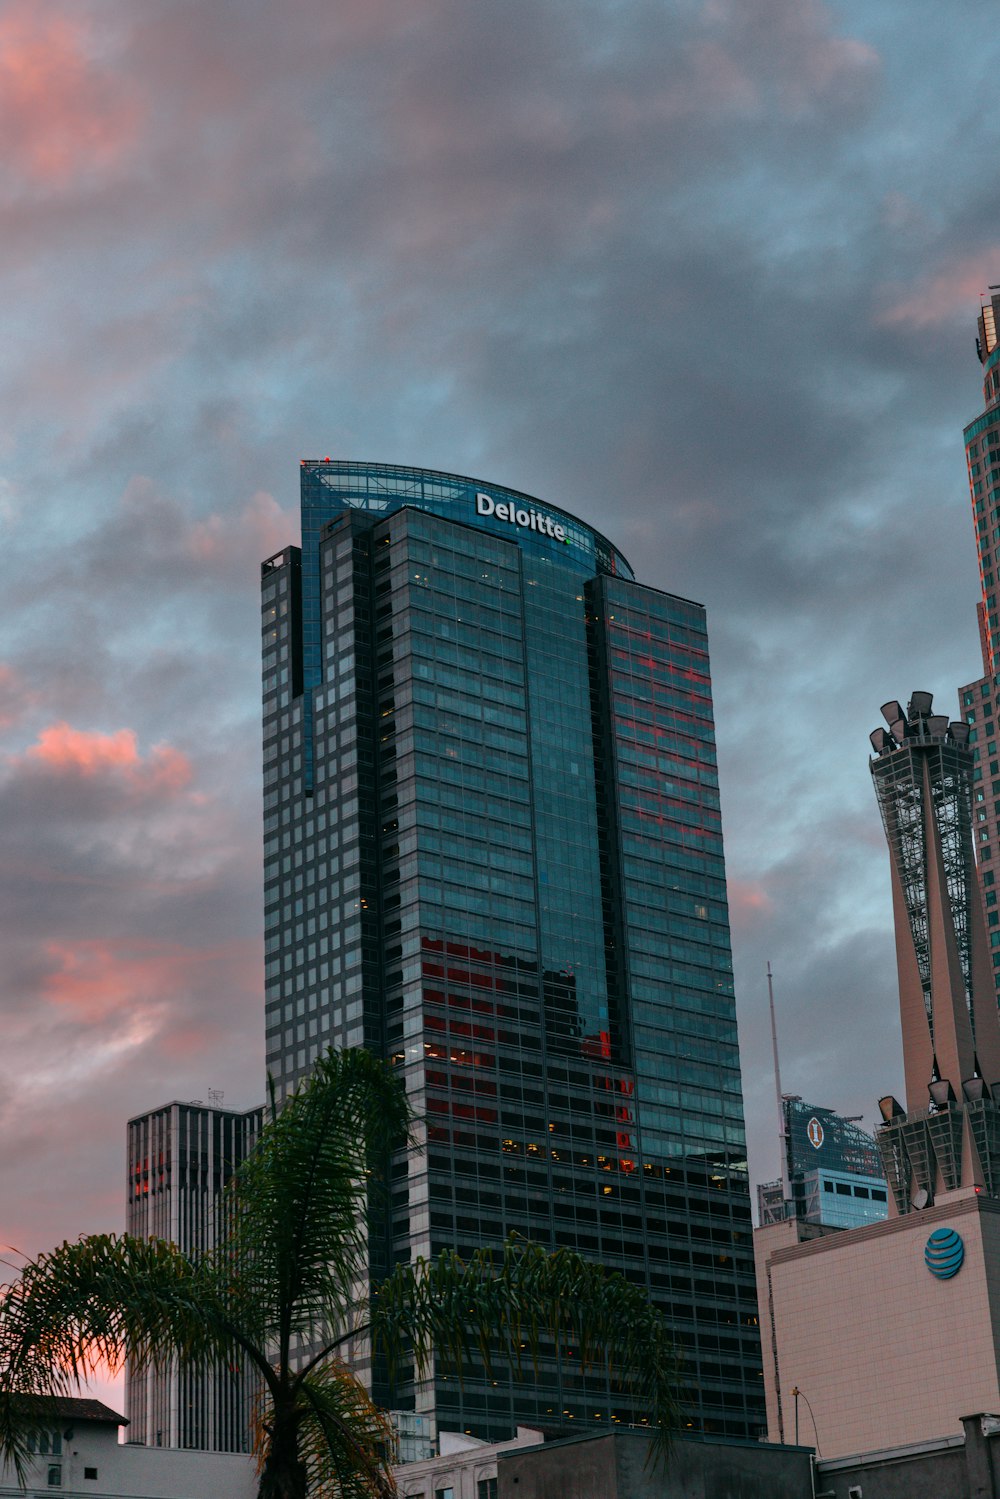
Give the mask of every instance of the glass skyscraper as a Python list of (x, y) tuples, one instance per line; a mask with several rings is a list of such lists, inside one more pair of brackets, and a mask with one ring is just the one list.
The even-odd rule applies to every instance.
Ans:
[[(323, 460), (301, 464), (302, 548), (289, 546), (262, 565), (267, 1055), (280, 1094), (299, 1083), (326, 1045), (366, 1045), (399, 1065), (418, 1118), (420, 1147), (396, 1162), (390, 1213), (370, 1237), (373, 1275), (401, 1257), (500, 1243), (513, 1231), (553, 1247), (567, 1244), (640, 1282), (670, 1318), (685, 1365), (685, 1404), (694, 1430), (756, 1437), (763, 1415), (750, 1211), (705, 617), (702, 606), (640, 584), (613, 544), (565, 512), (522, 494), (456, 475), (387, 465)], [(437, 1371), (420, 1383), (403, 1369), (392, 1389), (372, 1370), (377, 1399), (451, 1428), (496, 1440), (522, 1421), (553, 1430), (637, 1419), (613, 1381), (545, 1361), (523, 1381)]]
[(996, 708), (1000, 687), (1000, 607), (996, 574), (1000, 568), (1000, 304), (1000, 288), (991, 288), (991, 295), (979, 308), (976, 350), (982, 369), (983, 410), (964, 430), (967, 472), (975, 531), (980, 581), (980, 596), (977, 606), (983, 675), (962, 687), (959, 693), (961, 717), (969, 726), (974, 763), (974, 833), (975, 853), (990, 934), (991, 956), (995, 988), (1000, 1002), (1000, 908), (998, 904), (997, 867), (1000, 860), (1000, 764)]

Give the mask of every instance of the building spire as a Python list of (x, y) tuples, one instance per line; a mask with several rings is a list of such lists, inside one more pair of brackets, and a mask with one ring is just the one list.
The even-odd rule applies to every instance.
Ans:
[(783, 1203), (787, 1214), (791, 1198), (791, 1188), (788, 1155), (788, 1137), (787, 1120), (781, 1084), (773, 987), (773, 978), (770, 960), (767, 961), (767, 975), (775, 1082), (779, 1129), (780, 1167)]

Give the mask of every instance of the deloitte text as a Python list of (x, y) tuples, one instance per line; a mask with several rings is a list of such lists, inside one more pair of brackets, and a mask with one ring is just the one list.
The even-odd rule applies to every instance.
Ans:
[(476, 496), (476, 510), (478, 515), (486, 517), (492, 516), (522, 528), (530, 529), (566, 544), (567, 540), (565, 528), (548, 517), (532, 509), (517, 508), (513, 503), (496, 502), (487, 494), (480, 492)]

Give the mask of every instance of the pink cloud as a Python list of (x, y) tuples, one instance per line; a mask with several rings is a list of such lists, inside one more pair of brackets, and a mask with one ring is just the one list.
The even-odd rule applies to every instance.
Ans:
[(988, 296), (988, 284), (1000, 259), (1000, 246), (992, 245), (975, 253), (958, 258), (950, 265), (914, 288), (910, 286), (905, 294), (890, 293), (890, 303), (878, 318), (879, 323), (886, 325), (907, 325), (917, 328), (925, 328), (968, 319), (970, 303), (974, 308), (978, 296)]
[(214, 513), (205, 520), (194, 523), (185, 539), (185, 547), (192, 560), (207, 565), (216, 564), (231, 553), (237, 537), (242, 551), (249, 550), (255, 558), (263, 558), (285, 545), (294, 523), (270, 494), (258, 490), (236, 516), (223, 516)]
[(28, 0), (8, 6), (0, 18), (0, 133), (5, 143), (5, 156), (24, 176), (45, 187), (60, 186), (85, 171), (114, 164), (136, 138), (140, 114), (135, 101), (124, 94), (122, 86), (93, 61), (94, 44), (79, 16)]
[(63, 720), (41, 730), (36, 743), (25, 752), (24, 759), (58, 774), (88, 778), (107, 773), (118, 773), (136, 790), (177, 792), (185, 787), (193, 777), (191, 763), (182, 752), (166, 744), (154, 745), (145, 759), (139, 754), (135, 730), (122, 729), (110, 734), (76, 729)]
[(156, 950), (155, 945), (137, 943), (132, 948), (122, 943), (98, 940), (82, 940), (74, 943), (53, 941), (45, 945), (49, 958), (57, 966), (42, 981), (42, 995), (52, 1004), (71, 1013), (74, 1018), (86, 1024), (97, 1024), (126, 1009), (133, 1013), (138, 1005), (147, 1010), (161, 1005), (176, 988), (177, 952)]
[(761, 883), (756, 881), (730, 878), (727, 883), (731, 920), (734, 927), (744, 928), (750, 924), (754, 918), (766, 917), (772, 912), (773, 906), (771, 898)]
[(139, 1045), (162, 1030), (161, 1044), (166, 1054), (181, 1057), (198, 1056), (215, 1028), (194, 1018), (177, 1025), (183, 999), (207, 984), (237, 987), (259, 972), (259, 954), (256, 942), (239, 941), (206, 948), (188, 947), (174, 941), (136, 938), (91, 938), (46, 942), (45, 950), (50, 967), (40, 984), (41, 995), (52, 1005), (85, 1025), (99, 1025), (126, 1015)]
[(795, 120), (815, 115), (818, 107), (856, 105), (881, 64), (879, 53), (859, 38), (838, 36), (831, 31), (832, 17), (826, 6), (811, 0), (708, 0), (702, 15), (710, 30), (706, 41), (696, 48), (690, 107), (697, 112), (704, 97), (718, 98), (726, 113), (748, 114), (775, 107)]

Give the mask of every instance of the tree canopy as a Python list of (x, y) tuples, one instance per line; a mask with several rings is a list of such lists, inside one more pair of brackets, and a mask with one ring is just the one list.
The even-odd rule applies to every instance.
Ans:
[(97, 1366), (129, 1363), (135, 1375), (170, 1365), (241, 1368), (261, 1388), (253, 1430), (261, 1499), (386, 1499), (393, 1494), (391, 1422), (373, 1403), (355, 1371), (360, 1350), (373, 1348), (394, 1365), (405, 1356), (424, 1369), (431, 1354), (457, 1367), (474, 1358), (490, 1369), (501, 1359), (527, 1378), (542, 1348), (573, 1358), (576, 1367), (613, 1367), (633, 1402), (645, 1407), (664, 1450), (677, 1417), (675, 1353), (666, 1323), (637, 1286), (564, 1248), (553, 1253), (520, 1239), (462, 1258), (452, 1251), (398, 1266), (379, 1283), (368, 1286), (368, 1236), (385, 1184), (391, 1150), (405, 1143), (412, 1120), (404, 1091), (393, 1071), (361, 1048), (327, 1054), (279, 1110), (273, 1100), (259, 1142), (227, 1188), (216, 1249), (192, 1259), (165, 1241), (93, 1234), (37, 1257), (4, 1289), (0, 1301), (0, 1457), (24, 1465), (31, 1397), (74, 1393)]

